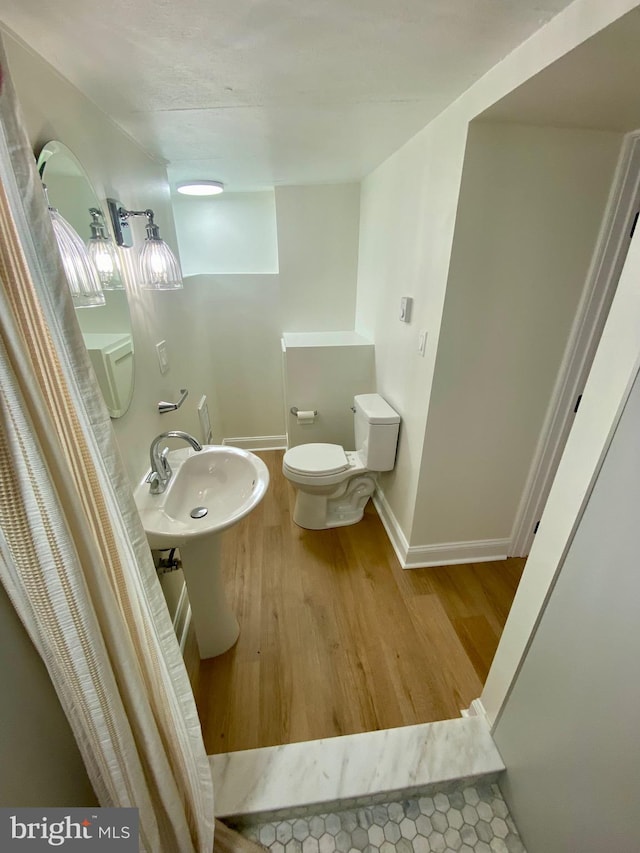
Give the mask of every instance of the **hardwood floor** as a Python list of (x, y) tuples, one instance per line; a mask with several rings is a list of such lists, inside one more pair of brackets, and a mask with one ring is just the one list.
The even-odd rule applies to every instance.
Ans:
[(371, 501), (360, 524), (323, 531), (302, 530), (291, 521), (295, 492), (281, 473), (282, 451), (259, 453), (270, 468), (271, 482), (266, 498), (252, 514), (225, 534), (223, 562), (227, 593), (241, 625), (240, 639), (227, 654), (201, 662), (196, 685), (196, 695), (207, 753), (213, 754), (453, 718), (479, 696), (524, 566), (524, 559), (448, 567), (402, 571)]

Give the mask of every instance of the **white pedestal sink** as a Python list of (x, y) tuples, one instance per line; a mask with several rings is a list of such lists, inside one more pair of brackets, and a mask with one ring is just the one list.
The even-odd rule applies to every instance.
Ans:
[(244, 518), (262, 499), (269, 484), (269, 474), (264, 462), (252, 453), (230, 446), (206, 445), (199, 453), (189, 448), (170, 451), (168, 458), (173, 473), (164, 493), (151, 495), (148, 482), (143, 481), (133, 493), (150, 546), (154, 549), (179, 548), (197, 641), (201, 658), (213, 657), (226, 651), (237, 641), (239, 625), (226, 600), (220, 569), (220, 537), (223, 531)]

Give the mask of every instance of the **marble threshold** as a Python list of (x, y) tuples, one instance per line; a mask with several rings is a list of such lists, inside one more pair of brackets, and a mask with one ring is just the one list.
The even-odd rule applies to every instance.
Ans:
[(467, 717), (438, 722), (209, 756), (214, 785), (216, 817), (250, 820), (309, 814), (347, 803), (352, 806), (429, 793), (439, 786), (460, 780), (495, 779), (505, 768), (491, 736), (487, 720), (482, 717)]

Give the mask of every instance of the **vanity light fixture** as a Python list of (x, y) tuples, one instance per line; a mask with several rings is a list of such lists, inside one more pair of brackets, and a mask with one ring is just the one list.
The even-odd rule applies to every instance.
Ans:
[(76, 308), (97, 307), (105, 305), (105, 298), (97, 269), (90, 257), (85, 244), (74, 229), (49, 202), (46, 186), (43, 184), (46, 200), (63, 266), (72, 296)]
[(125, 209), (120, 202), (114, 199), (106, 199), (117, 245), (129, 248), (134, 245), (128, 220), (132, 217), (143, 216), (147, 217), (146, 230), (146, 237), (139, 253), (139, 264), (142, 288), (155, 290), (174, 290), (183, 288), (182, 276), (179, 263), (171, 249), (160, 236), (159, 228), (154, 221), (154, 212), (150, 209), (136, 211)]
[(224, 191), (224, 183), (212, 180), (193, 180), (179, 182), (176, 186), (176, 191), (184, 195), (197, 196), (210, 196), (220, 194)]
[(113, 242), (107, 234), (101, 209), (93, 207), (88, 210), (92, 218), (90, 224), (91, 236), (87, 242), (88, 253), (96, 268), (104, 290), (124, 290), (123, 278), (116, 249)]

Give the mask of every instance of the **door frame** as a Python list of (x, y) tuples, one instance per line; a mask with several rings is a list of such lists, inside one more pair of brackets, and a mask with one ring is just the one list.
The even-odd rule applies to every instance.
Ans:
[(640, 206), (640, 129), (625, 136), (588, 275), (561, 364), (516, 515), (510, 538), (509, 556), (527, 556), (534, 540), (536, 525), (542, 515), (575, 415), (614, 296), (630, 243), (630, 225), (634, 214)]
[[(551, 488), (538, 531), (480, 698), (474, 705), (474, 710), (486, 716), (491, 726), (495, 725), (512, 690), (523, 662), (545, 612), (567, 553), (640, 366), (640, 234), (636, 229), (584, 390), (584, 398)], [(603, 536), (616, 536), (615, 530), (603, 531)]]

